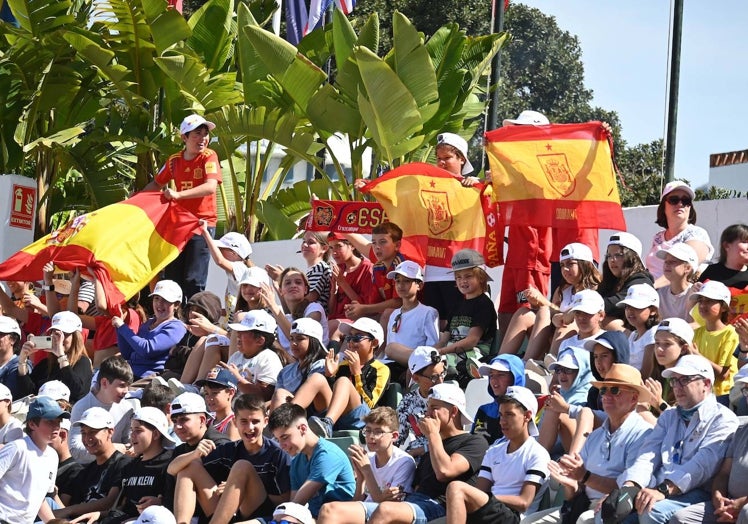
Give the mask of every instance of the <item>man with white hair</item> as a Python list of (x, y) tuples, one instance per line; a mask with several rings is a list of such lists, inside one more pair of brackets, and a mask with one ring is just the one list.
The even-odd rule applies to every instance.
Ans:
[(624, 486), (640, 488), (635, 494), (628, 492), (631, 497), (609, 497), (602, 509), (603, 519), (608, 513), (622, 517), (630, 510), (636, 510), (626, 518), (625, 522), (648, 524), (666, 524), (675, 512), (690, 505), (710, 500), (709, 484), (721, 464), (738, 424), (736, 415), (717, 402), (712, 392), (714, 373), (711, 363), (701, 355), (685, 355), (680, 358), (674, 367), (664, 370), (663, 377), (668, 380), (674, 393), (677, 406), (664, 411), (660, 416), (655, 427), (642, 444), (637, 461), (623, 473)]

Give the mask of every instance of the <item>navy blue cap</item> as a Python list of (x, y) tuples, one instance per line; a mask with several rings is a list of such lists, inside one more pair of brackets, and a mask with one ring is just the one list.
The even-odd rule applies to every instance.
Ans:
[(36, 397), (29, 407), (27, 415), (27, 419), (43, 419), (50, 420), (60, 418), (70, 418), (70, 413), (62, 409), (56, 400), (45, 396), (39, 396), (41, 397)]
[(214, 370), (210, 372), (206, 378), (196, 382), (195, 386), (202, 387), (206, 385), (216, 385), (221, 387), (237, 389), (237, 383), (233, 374), (228, 369), (222, 368), (217, 371)]

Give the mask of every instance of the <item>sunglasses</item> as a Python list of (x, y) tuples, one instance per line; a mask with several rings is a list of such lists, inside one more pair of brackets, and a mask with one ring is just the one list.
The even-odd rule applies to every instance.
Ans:
[(556, 367), (554, 371), (554, 374), (558, 375), (560, 374), (569, 375), (573, 374), (579, 370), (574, 369), (570, 369), (561, 367)]
[(393, 323), (392, 330), (393, 333), (398, 333), (401, 325), (402, 313), (399, 313), (395, 318)]
[(617, 386), (610, 387), (604, 386), (600, 388), (599, 392), (601, 396), (608, 395), (615, 396), (619, 396), (621, 392), (629, 391)]
[(345, 341), (350, 342), (360, 342), (364, 340), (373, 340), (373, 337), (369, 335), (363, 334), (356, 334), (354, 335), (349, 335), (345, 337)]
[(664, 200), (669, 204), (674, 206), (680, 203), (685, 207), (688, 207), (692, 205), (692, 200), (689, 196), (684, 196), (670, 195)]

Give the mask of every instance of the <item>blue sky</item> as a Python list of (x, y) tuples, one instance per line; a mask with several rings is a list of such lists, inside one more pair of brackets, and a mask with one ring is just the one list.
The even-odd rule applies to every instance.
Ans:
[[(578, 36), (583, 54), (586, 86), (594, 91), (594, 104), (619, 113), (623, 129), (623, 136), (631, 146), (665, 136), (667, 68), (669, 61), (670, 2), (663, 0), (606, 1), (576, 0), (522, 0), (526, 4), (555, 17), (560, 27)], [(745, 22), (748, 18), (748, 2), (744, 0), (721, 0), (717, 2), (686, 1), (684, 7), (679, 108), (676, 147), (675, 177), (689, 179), (696, 187), (708, 182), (709, 154), (748, 149), (748, 67), (748, 39), (745, 32)]]

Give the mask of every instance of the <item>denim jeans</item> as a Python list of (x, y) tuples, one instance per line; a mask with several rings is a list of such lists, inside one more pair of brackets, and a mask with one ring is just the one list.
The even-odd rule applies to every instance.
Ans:
[[(173, 280), (179, 284), (183, 292), (183, 304), (196, 293), (205, 290), (211, 256), (206, 240), (199, 234), (193, 236), (187, 243), (179, 256), (166, 267), (164, 273), (166, 279)], [(215, 227), (208, 228), (211, 237), (215, 236)]]

